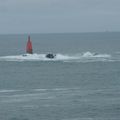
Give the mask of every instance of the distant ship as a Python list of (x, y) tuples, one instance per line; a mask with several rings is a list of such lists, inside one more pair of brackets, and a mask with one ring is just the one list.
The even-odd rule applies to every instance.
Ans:
[[(28, 39), (26, 47), (26, 53), (29, 54), (33, 54), (32, 43), (29, 35), (28, 38)], [(52, 59), (56, 57), (57, 56), (51, 53), (49, 53), (44, 56), (47, 58)], [(28, 55), (24, 55), (22, 56), (26, 56)]]

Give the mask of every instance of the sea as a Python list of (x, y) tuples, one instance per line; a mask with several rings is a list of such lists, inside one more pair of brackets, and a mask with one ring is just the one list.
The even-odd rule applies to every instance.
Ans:
[[(34, 34), (30, 34), (33, 47), (34, 54), (30, 55), (28, 53), (25, 57), (26, 51), (26, 45), (28, 37), (28, 34), (16, 34), (0, 35), (0, 120), (120, 120), (120, 32), (98, 32), (94, 33), (64, 33)], [(49, 59), (44, 56), (49, 53), (51, 53), (56, 55), (54, 59)]]

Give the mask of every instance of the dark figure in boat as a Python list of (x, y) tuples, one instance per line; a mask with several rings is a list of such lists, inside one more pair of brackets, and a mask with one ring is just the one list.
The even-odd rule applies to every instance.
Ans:
[(48, 53), (48, 55), (47, 53), (45, 57), (48, 58), (52, 59), (55, 58), (56, 55), (52, 54), (53, 53)]
[[(30, 39), (30, 36), (28, 36), (28, 41), (26, 47), (26, 53), (29, 54), (33, 54), (32, 43)], [(45, 57), (51, 59), (55, 58), (56, 55), (52, 54), (53, 53), (49, 53), (45, 55)], [(26, 54), (22, 56), (28, 56)]]

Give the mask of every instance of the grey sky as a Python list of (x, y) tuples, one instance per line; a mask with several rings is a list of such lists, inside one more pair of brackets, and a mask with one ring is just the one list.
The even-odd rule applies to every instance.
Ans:
[(0, 33), (49, 33), (62, 32), (60, 33), (67, 32), (87, 32), (110, 31), (120, 31), (120, 0), (0, 0)]

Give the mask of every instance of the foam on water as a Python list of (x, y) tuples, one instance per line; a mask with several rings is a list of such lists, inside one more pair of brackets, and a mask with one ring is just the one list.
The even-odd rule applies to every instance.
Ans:
[(10, 93), (22, 91), (23, 90), (10, 90), (2, 89), (1, 91), (0, 89), (0, 93)]
[(33, 54), (18, 55), (2, 56), (0, 57), (0, 61), (60, 61), (69, 62), (67, 61), (72, 62), (70, 61), (75, 62), (79, 62), (77, 61), (82, 62), (83, 62), (87, 61), (85, 62), (102, 61), (110, 61), (112, 57), (110, 56), (112, 55), (106, 54), (102, 54), (87, 52), (83, 52), (85, 53), (80, 53), (72, 55), (66, 54), (61, 54), (59, 53), (55, 55), (57, 56), (53, 59), (51, 59), (44, 57), (47, 55), (45, 54), (35, 54), (37, 53)]

